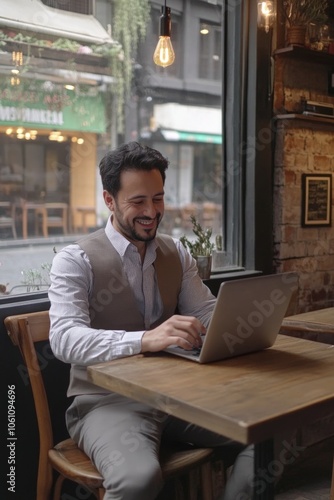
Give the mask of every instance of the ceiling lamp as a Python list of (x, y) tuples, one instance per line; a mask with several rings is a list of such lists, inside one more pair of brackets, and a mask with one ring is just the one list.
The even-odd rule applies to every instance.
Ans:
[(23, 62), (23, 53), (20, 51), (13, 51), (12, 54), (12, 59), (13, 63), (16, 67), (21, 66), (22, 66)]
[(12, 54), (12, 60), (14, 67), (11, 71), (12, 75), (11, 80), (11, 85), (15, 86), (20, 84), (20, 77), (19, 79), (20, 68), (23, 64), (23, 53), (20, 51), (13, 51)]
[(19, 71), (15, 69), (12, 69), (11, 71), (13, 75), (11, 78), (11, 85), (14, 86), (19, 85), (20, 83), (20, 79), (18, 75), (19, 73)]
[(258, 12), (257, 21), (258, 27), (264, 29), (266, 33), (269, 33), (270, 27), (271, 29), (273, 25), (276, 17), (276, 10), (274, 1), (270, 0), (266, 0), (258, 3)]
[(206, 24), (202, 24), (201, 23), (200, 32), (202, 35), (206, 35), (210, 33), (209, 32), (208, 25)]
[(174, 62), (175, 58), (175, 54), (172, 45), (170, 37), (171, 33), (171, 9), (168, 7), (166, 7), (166, 0), (165, 0), (165, 4), (161, 7), (162, 14), (159, 19), (159, 40), (154, 53), (153, 58), (154, 64), (164, 67), (170, 66)]
[(63, 136), (61, 132), (62, 131), (56, 130), (52, 130), (48, 137), (49, 140), (52, 141), (59, 142), (63, 142), (67, 140), (66, 136)]

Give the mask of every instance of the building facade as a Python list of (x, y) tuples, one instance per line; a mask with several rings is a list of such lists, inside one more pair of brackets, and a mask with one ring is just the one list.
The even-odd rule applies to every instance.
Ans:
[[(171, 1), (172, 19), (172, 41), (176, 55), (176, 62), (168, 68), (157, 67), (153, 62), (153, 52), (159, 35), (158, 28), (162, 2), (150, 2), (151, 13), (146, 37), (133, 55), (133, 78), (131, 92), (126, 95), (124, 110), (124, 132), (118, 135), (115, 102), (115, 79), (110, 53), (118, 48), (110, 35), (113, 18), (113, 2), (105, 0), (60, 2), (48, 0), (34, 0), (29, 6), (21, 0), (15, 10), (8, 1), (8, 13), (0, 18), (1, 51), (0, 56), (0, 163), (1, 197), (17, 204), (17, 200), (33, 202), (64, 202), (69, 206), (69, 228), (77, 231), (82, 223), (82, 214), (76, 208), (90, 207), (85, 222), (91, 229), (104, 223), (107, 213), (100, 195), (101, 189), (97, 167), (98, 161), (105, 151), (123, 141), (138, 140), (158, 149), (168, 156), (170, 164), (166, 188), (166, 201), (171, 219), (167, 216), (164, 230), (168, 231), (172, 224), (177, 232), (186, 229), (190, 213), (195, 213), (206, 225), (213, 225), (216, 233), (222, 232), (222, 137), (221, 104), (222, 38), (222, 2), (192, 1)], [(17, 234), (22, 237), (22, 229), (18, 223)]]

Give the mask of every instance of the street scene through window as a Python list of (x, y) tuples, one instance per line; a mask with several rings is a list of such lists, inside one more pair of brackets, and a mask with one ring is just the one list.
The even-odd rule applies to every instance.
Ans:
[[(235, 252), (226, 250), (225, 232), (223, 156), (224, 140), (222, 132), (222, 2), (196, 4), (190, 0), (171, 2), (171, 37), (176, 61), (166, 68), (154, 64), (153, 55), (159, 36), (159, 19), (163, 3), (138, 0), (115, 2), (111, 0), (68, 1), (46, 0), (3, 0), (0, 22), (0, 301), (2, 296), (48, 290), (49, 272), (55, 252), (83, 235), (105, 226), (110, 213), (103, 201), (98, 165), (100, 160), (107, 151), (125, 142), (136, 141), (159, 150), (169, 161), (165, 186), (165, 213), (158, 230), (174, 237), (194, 239), (192, 216), (205, 231), (209, 231), (214, 252), (211, 272), (218, 273), (236, 266)], [(189, 6), (191, 14), (184, 15)]]

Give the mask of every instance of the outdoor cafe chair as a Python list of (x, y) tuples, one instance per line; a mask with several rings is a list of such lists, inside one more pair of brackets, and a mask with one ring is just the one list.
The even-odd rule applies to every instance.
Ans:
[(4, 201), (0, 202), (0, 229), (3, 228), (11, 228), (12, 234), (14, 239), (18, 238), (17, 237), (15, 221), (15, 208), (13, 204), (11, 202), (7, 201)]

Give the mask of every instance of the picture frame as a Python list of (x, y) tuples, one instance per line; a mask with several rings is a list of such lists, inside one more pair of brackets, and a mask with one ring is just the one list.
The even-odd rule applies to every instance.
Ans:
[(302, 174), (302, 227), (330, 227), (332, 223), (332, 174), (319, 174)]

